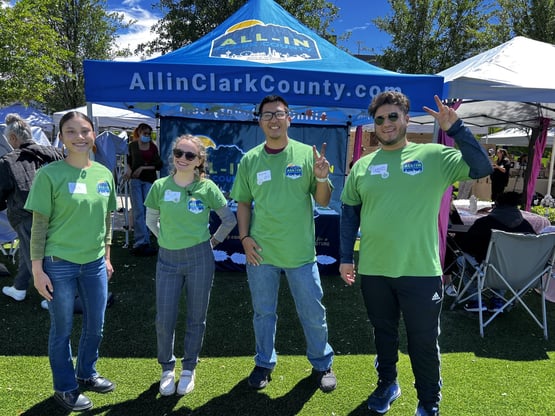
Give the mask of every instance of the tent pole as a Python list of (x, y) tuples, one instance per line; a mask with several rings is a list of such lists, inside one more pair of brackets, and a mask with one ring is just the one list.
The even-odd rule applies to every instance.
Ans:
[(552, 148), (549, 167), (548, 181), (547, 190), (547, 195), (551, 195), (551, 191), (553, 179), (553, 173), (555, 158), (555, 137), (552, 144)]

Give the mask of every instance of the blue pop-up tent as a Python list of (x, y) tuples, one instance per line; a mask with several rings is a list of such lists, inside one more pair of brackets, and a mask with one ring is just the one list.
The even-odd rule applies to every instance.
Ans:
[(434, 106), (433, 94), (441, 95), (444, 80), (441, 76), (403, 74), (387, 71), (360, 60), (337, 48), (300, 23), (273, 0), (251, 0), (214, 30), (194, 43), (157, 58), (138, 62), (96, 61), (88, 60), (84, 62), (86, 99), (90, 102), (127, 108), (151, 116), (173, 116), (211, 120), (252, 120), (256, 105), (267, 94), (277, 94), (286, 98), (290, 105), (294, 124), (360, 125), (372, 122), (367, 115), (368, 105), (374, 95), (389, 89), (401, 90), (411, 98), (413, 114), (422, 113), (422, 105)]

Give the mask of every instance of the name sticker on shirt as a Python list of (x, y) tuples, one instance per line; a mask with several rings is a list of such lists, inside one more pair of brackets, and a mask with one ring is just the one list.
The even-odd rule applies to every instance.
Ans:
[(257, 184), (260, 185), (265, 182), (271, 180), (271, 171), (267, 170), (269, 171), (265, 171), (259, 172), (257, 174)]
[(402, 172), (412, 176), (423, 173), (423, 165), (422, 161), (416, 160), (413, 161), (408, 161), (403, 163), (402, 166)]
[(70, 194), (87, 194), (87, 188), (85, 183), (79, 183), (71, 182), (67, 184), (69, 189)]
[(386, 164), (381, 164), (379, 165), (370, 165), (369, 170), (371, 175), (379, 175), (384, 179), (388, 177), (389, 175), (388, 169), (388, 165)]
[(164, 199), (162, 199), (166, 202), (172, 202), (177, 203), (180, 201), (181, 193), (181, 192), (169, 190), (166, 190), (164, 194)]

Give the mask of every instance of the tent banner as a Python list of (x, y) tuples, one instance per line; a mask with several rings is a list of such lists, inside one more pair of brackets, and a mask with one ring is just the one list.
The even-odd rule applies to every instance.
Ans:
[[(176, 138), (185, 134), (191, 134), (199, 137), (206, 146), (208, 162), (207, 166), (210, 177), (226, 195), (230, 192), (240, 160), (247, 151), (265, 140), (263, 132), (256, 122), (229, 122), (189, 119), (178, 117), (162, 117), (160, 121), (160, 131), (159, 146), (162, 159), (165, 163), (161, 175), (165, 176), (169, 174), (172, 146)], [(325, 155), (330, 164), (330, 178), (334, 186), (330, 207), (340, 213), (340, 195), (344, 184), (347, 148), (349, 135), (348, 127), (342, 126), (291, 125), (289, 129), (289, 137), (300, 142), (315, 146), (319, 152), (323, 143), (327, 143)]]

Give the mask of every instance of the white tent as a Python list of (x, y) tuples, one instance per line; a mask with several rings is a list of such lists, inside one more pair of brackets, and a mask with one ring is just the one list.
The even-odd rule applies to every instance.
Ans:
[[(531, 137), (531, 133), (530, 129), (522, 128), (509, 128), (501, 131), (483, 136), (480, 140), (482, 144), (491, 144), (499, 146), (521, 146), (528, 147)], [(555, 129), (551, 128), (548, 133), (547, 140), (547, 146), (553, 146), (555, 134)]]
[[(445, 80), (443, 99), (463, 100), (456, 112), (468, 125), (509, 128), (513, 127), (540, 129), (541, 118), (547, 119), (552, 123), (555, 118), (555, 78), (552, 71), (555, 66), (555, 45), (537, 41), (519, 36), (492, 49), (477, 55), (439, 73)], [(426, 124), (435, 123), (430, 116), (411, 118), (411, 121)], [(551, 190), (553, 163), (553, 157), (550, 165), (548, 190)]]
[[(124, 109), (96, 104), (92, 104), (93, 121), (97, 130), (122, 129), (133, 130), (139, 123), (145, 123), (149, 125), (155, 130), (157, 126), (157, 120), (151, 117), (125, 109)], [(58, 126), (63, 115), (70, 111), (78, 111), (84, 114), (88, 114), (87, 107), (83, 106), (73, 109), (60, 111), (53, 114), (53, 119), (56, 126)]]
[[(555, 121), (555, 78), (552, 73), (555, 66), (555, 45), (537, 41), (519, 36), (507, 42), (464, 61), (439, 73), (445, 80), (443, 99), (463, 99), (457, 112), (467, 125), (490, 127), (527, 127), (534, 128), (539, 126), (539, 117), (545, 117)], [(411, 117), (412, 122), (423, 124), (433, 124), (434, 120), (431, 116)]]

